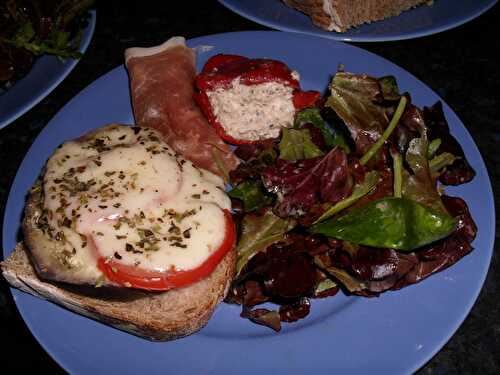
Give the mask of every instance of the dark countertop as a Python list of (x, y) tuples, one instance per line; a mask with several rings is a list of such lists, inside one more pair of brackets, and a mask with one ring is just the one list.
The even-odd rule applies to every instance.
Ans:
[[(54, 91), (31, 110), (0, 132), (0, 158), (3, 170), (0, 176), (0, 210), (2, 218), (9, 190), (18, 167), (33, 141), (50, 119), (76, 94), (100, 76), (123, 62), (123, 49), (133, 46), (149, 46), (159, 44), (172, 35), (182, 35), (189, 38), (210, 34), (233, 31), (266, 29), (231, 12), (215, 1), (192, 2), (177, 2), (174, 10), (170, 2), (141, 1), (128, 3), (108, 0), (97, 3), (97, 25), (94, 37), (84, 57), (74, 70)], [(500, 39), (496, 37), (500, 15), (500, 8), (498, 5), (482, 16), (458, 28), (424, 38), (395, 42), (357, 44), (392, 61), (416, 76), (438, 93), (456, 112), (470, 132), (482, 153), (490, 174), (496, 200), (500, 203), (500, 154), (498, 150), (500, 138), (500, 72), (496, 55), (500, 48)], [(478, 300), (462, 326), (438, 354), (420, 370), (417, 374), (500, 374), (500, 254), (495, 252), (486, 281)], [(17, 311), (5, 280), (0, 279), (0, 332), (5, 346), (0, 355), (0, 368), (8, 373), (19, 373), (24, 370), (55, 374), (63, 372), (32, 336)], [(498, 230), (495, 250), (499, 247)]]

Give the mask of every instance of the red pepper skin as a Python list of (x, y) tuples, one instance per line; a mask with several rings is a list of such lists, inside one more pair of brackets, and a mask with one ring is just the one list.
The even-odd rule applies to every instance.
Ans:
[(225, 89), (230, 87), (233, 80), (239, 78), (241, 84), (248, 85), (255, 85), (270, 82), (277, 82), (294, 89), (292, 98), (294, 107), (298, 111), (308, 107), (314, 107), (317, 103), (321, 95), (318, 91), (309, 91), (305, 92), (300, 90), (300, 86), (298, 81), (292, 77), (292, 71), (283, 63), (279, 61), (267, 59), (251, 59), (237, 55), (232, 55), (218, 54), (209, 59), (204, 66), (201, 73), (196, 78), (195, 83), (197, 91), (194, 95), (194, 99), (197, 103), (206, 117), (208, 121), (215, 129), (218, 135), (226, 142), (237, 145), (242, 144), (251, 144), (261, 142), (261, 140), (255, 141), (236, 139), (225, 132), (224, 128), (217, 120), (214, 114), (208, 97), (205, 91), (212, 91), (219, 88)]
[(210, 58), (205, 64), (202, 70), (202, 73), (209, 73), (217, 70), (227, 64), (232, 62), (248, 60), (248, 58), (239, 55), (219, 54)]
[(298, 90), (293, 93), (293, 103), (296, 110), (299, 111), (303, 109), (311, 107), (315, 107), (317, 103), (321, 96), (321, 94), (317, 91), (302, 91)]
[(201, 90), (211, 91), (220, 88), (228, 88), (234, 79), (239, 78), (241, 84), (248, 85), (254, 85), (269, 82), (277, 82), (295, 89), (300, 89), (299, 82), (292, 77), (292, 71), (283, 63), (279, 61), (267, 59), (251, 59), (236, 55), (216, 55), (207, 61), (208, 68), (204, 67), (202, 73), (197, 76), (196, 81), (196, 87)]

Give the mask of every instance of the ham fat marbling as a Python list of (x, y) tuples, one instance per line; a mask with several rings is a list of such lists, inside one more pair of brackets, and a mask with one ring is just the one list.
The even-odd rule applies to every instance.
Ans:
[(194, 163), (198, 167), (209, 170), (219, 175), (224, 175), (220, 163), (225, 171), (230, 171), (238, 164), (238, 160), (209, 124), (193, 99), (194, 87), (194, 80), (196, 75), (195, 58), (195, 51), (185, 46), (185, 38), (175, 37), (158, 46), (149, 48), (131, 48), (126, 50), (125, 54), (126, 66), (130, 75), (131, 95), (135, 120), (138, 125), (155, 128), (163, 134), (166, 142), (175, 150)]

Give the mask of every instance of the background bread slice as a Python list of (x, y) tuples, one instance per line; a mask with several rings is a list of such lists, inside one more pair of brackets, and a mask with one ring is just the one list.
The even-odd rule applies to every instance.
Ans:
[(186, 336), (201, 329), (209, 320), (216, 306), (226, 295), (235, 270), (235, 250), (229, 252), (209, 277), (192, 285), (162, 293), (144, 292), (130, 289), (124, 290), (109, 288), (77, 287), (64, 284), (45, 281), (38, 277), (29, 258), (28, 252), (23, 243), (19, 243), (9, 257), (4, 261), (0, 263), (3, 275), (12, 286), (34, 295), (56, 303), (78, 313), (82, 314), (138, 336), (157, 341), (165, 341)]
[(310, 16), (314, 24), (326, 30), (331, 31), (343, 32), (352, 27), (398, 15), (402, 12), (418, 5), (426, 3), (431, 4), (433, 0), (282, 0), (285, 4), (298, 10)]

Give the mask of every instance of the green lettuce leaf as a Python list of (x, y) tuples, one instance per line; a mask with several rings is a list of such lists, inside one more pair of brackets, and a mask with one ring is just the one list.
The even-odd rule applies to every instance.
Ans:
[(385, 100), (392, 101), (396, 101), (400, 99), (400, 95), (399, 90), (397, 83), (397, 82), (394, 76), (385, 76), (378, 79), (378, 80), (380, 84), (383, 96)]
[(320, 130), (327, 146), (332, 147), (338, 146), (342, 148), (347, 154), (350, 151), (348, 146), (344, 137), (341, 133), (335, 132), (326, 122), (322, 117), (319, 109), (315, 108), (307, 108), (297, 113), (294, 124), (294, 128), (300, 128), (306, 124), (311, 124), (315, 127)]
[(417, 202), (403, 198), (388, 197), (371, 202), (359, 208), (354, 209), (348, 213), (338, 218), (334, 218), (312, 226), (310, 232), (323, 234), (327, 236), (351, 242), (356, 244), (382, 248), (391, 248), (403, 251), (410, 251), (445, 237), (455, 230), (457, 224), (456, 219), (444, 212), (429, 208)]
[(429, 143), (428, 149), (428, 153), (427, 155), (428, 159), (432, 159), (436, 153), (440, 146), (442, 142), (440, 138), (437, 138), (435, 139)]
[(329, 278), (325, 278), (317, 283), (314, 289), (313, 295), (316, 297), (320, 296), (325, 293), (334, 289), (338, 289), (338, 284)]
[(328, 260), (325, 261), (324, 257), (320, 256), (314, 256), (314, 263), (324, 271), (338, 280), (349, 292), (353, 293), (362, 291), (367, 288), (367, 285), (362, 281), (355, 277), (351, 275), (346, 271), (337, 267), (333, 266)]
[(294, 129), (282, 128), (282, 138), (279, 144), (280, 158), (289, 161), (294, 161), (322, 156), (324, 153), (316, 146), (312, 140), (308, 129)]
[(427, 156), (428, 152), (428, 143), (425, 131), (423, 131), (420, 138), (415, 138), (410, 141), (406, 155), (406, 161), (413, 173), (411, 174), (406, 170), (403, 172), (402, 197), (418, 202), (430, 208), (444, 212), (446, 211), (437, 188), (436, 180), (431, 173)]
[(284, 239), (284, 235), (296, 225), (295, 221), (291, 219), (283, 219), (273, 214), (269, 208), (263, 215), (249, 214), (245, 215), (242, 222), (242, 232), (237, 245), (237, 254), (236, 277), (240, 275), (241, 271), (251, 258), (260, 251), (264, 251), (268, 246)]
[(453, 164), (458, 158), (452, 154), (447, 152), (444, 152), (432, 158), (429, 162), (429, 167), (431, 174), (435, 174), (442, 170), (444, 168), (448, 166)]
[(272, 204), (273, 200), (272, 196), (267, 193), (262, 184), (261, 180), (246, 180), (238, 185), (227, 193), (230, 197), (239, 199), (242, 201), (245, 212), (249, 212), (254, 211), (267, 205)]

